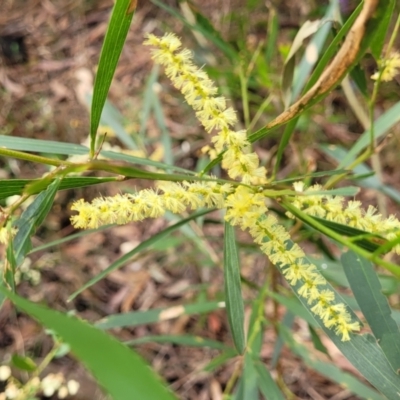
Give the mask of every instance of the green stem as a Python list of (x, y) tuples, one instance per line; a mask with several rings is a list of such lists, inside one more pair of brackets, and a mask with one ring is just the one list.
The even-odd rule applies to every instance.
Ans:
[(47, 157), (39, 156), (28, 153), (23, 152), (4, 148), (0, 148), (0, 155), (6, 156), (10, 157), (24, 160), (53, 166), (61, 166), (74, 165), (74, 163), (66, 161), (48, 158)]
[(249, 126), (250, 122), (249, 104), (247, 90), (247, 79), (244, 74), (243, 69), (244, 68), (240, 67), (239, 78), (240, 78), (241, 92), (242, 102), (244, 117), (245, 126), (246, 128)]

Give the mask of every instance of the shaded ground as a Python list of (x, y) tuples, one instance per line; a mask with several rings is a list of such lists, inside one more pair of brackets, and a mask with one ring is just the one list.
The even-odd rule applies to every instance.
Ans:
[[(88, 114), (85, 96), (91, 90), (93, 73), (95, 69), (110, 10), (111, 1), (76, 1), (6, 0), (0, 4), (0, 30), (2, 53), (0, 68), (0, 134), (77, 143), (85, 141), (88, 131)], [(207, 239), (200, 249), (190, 241), (178, 238), (174, 248), (159, 248), (133, 259), (124, 267), (80, 295), (72, 303), (67, 303), (68, 296), (134, 246), (158, 232), (168, 223), (163, 220), (154, 220), (104, 231), (31, 255), (32, 266), (41, 271), (42, 280), (38, 287), (22, 282), (18, 291), (35, 302), (42, 302), (60, 310), (76, 310), (81, 317), (94, 322), (107, 315), (125, 311), (168, 307), (193, 302), (201, 296), (219, 300), (223, 285), (221, 269), (212, 265), (221, 265), (222, 226), (211, 223), (205, 224), (204, 235)], [(108, 99), (124, 114), (127, 132), (139, 131), (143, 90), (152, 67), (148, 49), (142, 46), (143, 33), (159, 29), (182, 32), (183, 25), (150, 3), (140, 2)], [(219, 354), (217, 350), (153, 343), (136, 347), (184, 399), (219, 399), (235, 367), (234, 361), (210, 374), (200, 370)], [(328, 162), (312, 145), (317, 131), (336, 141), (348, 144), (354, 141), (361, 130), (353, 116), (344, 109), (344, 101), (340, 94), (333, 94), (329, 100), (333, 113), (339, 111), (344, 122), (334, 125), (323, 116), (316, 115), (308, 135), (298, 137), (298, 146), (292, 147), (293, 156), (286, 160), (285, 174), (296, 169), (300, 162), (324, 165)], [(26, 353), (37, 359), (44, 357), (51, 347), (51, 342), (36, 323), (14, 311), (8, 302), (0, 311), (0, 360), (13, 352)], [(182, 114), (182, 99), (172, 90), (166, 90), (162, 97), (166, 123), (173, 139), (178, 164), (188, 168), (195, 168), (199, 150), (204, 144), (203, 134), (190, 113)], [(205, 316), (195, 317), (184, 316), (152, 325), (120, 330), (113, 332), (123, 340), (163, 334), (190, 334), (231, 343), (224, 312), (216, 311)], [(305, 366), (285, 349), (279, 369), (288, 387), (301, 399), (357, 399), (345, 390)], [(69, 235), (74, 231), (69, 222), (71, 200), (83, 197), (90, 199), (98, 195), (112, 194), (130, 188), (145, 186), (145, 181), (119, 185), (103, 185), (59, 194), (52, 214), (35, 239), (35, 246)], [(83, 387), (76, 399), (102, 399), (101, 393), (93, 381), (71, 357), (53, 361), (51, 368), (79, 381)], [(384, 154), (384, 182), (399, 188), (398, 152), (400, 148), (397, 129), (390, 140), (392, 144)], [(22, 162), (0, 160), (0, 178), (35, 178), (47, 171), (43, 168)], [(243, 256), (242, 273), (250, 282), (259, 282), (267, 278), (266, 259), (250, 251)], [(213, 21), (225, 34), (221, 16), (234, 9), (232, 3), (211, 0), (197, 3), (201, 11), (212, 16)], [(307, 15), (312, 8), (305, 2), (296, 9), (281, 5), (282, 25), (289, 29), (297, 27), (298, 15)], [(269, 329), (266, 334), (262, 352), (266, 363), (270, 363), (276, 341), (274, 329)], [(356, 372), (328, 341), (326, 344), (336, 364), (350, 371)], [(309, 344), (310, 352), (316, 352), (309, 341), (307, 327), (298, 322), (296, 329), (303, 342)], [(154, 121), (149, 119), (147, 128), (150, 139), (159, 139), (160, 132)], [(376, 194), (366, 191), (363, 195), (366, 201), (374, 203)], [(256, 16), (261, 22), (269, 17), (265, 10)], [(149, 154), (157, 149), (157, 143), (148, 145)], [(275, 313), (271, 305), (266, 305), (267, 316)], [(254, 293), (247, 288), (246, 299), (254, 298)], [(247, 39), (258, 39), (256, 29)], [(243, 233), (239, 240), (250, 243)], [(282, 31), (282, 41), (286, 40), (287, 31)], [(388, 107), (382, 103), (378, 112)], [(121, 145), (116, 138), (110, 143)], [(395, 207), (389, 201), (388, 209)], [(216, 213), (210, 217), (219, 220)]]

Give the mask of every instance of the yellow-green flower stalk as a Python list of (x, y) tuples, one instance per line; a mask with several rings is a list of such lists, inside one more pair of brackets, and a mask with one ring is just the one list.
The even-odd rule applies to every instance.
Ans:
[[(226, 208), (225, 219), (231, 224), (249, 231), (253, 238), (274, 265), (278, 267), (294, 290), (312, 306), (312, 312), (319, 317), (327, 328), (332, 329), (345, 341), (350, 339), (350, 332), (359, 330), (359, 322), (354, 322), (345, 305), (338, 300), (328, 284), (316, 267), (308, 262), (302, 249), (291, 241), (289, 233), (268, 210), (266, 203), (267, 197), (258, 186), (251, 186), (266, 182), (266, 170), (260, 164), (257, 154), (253, 152), (245, 130), (235, 131), (234, 127), (237, 122), (235, 111), (231, 107), (227, 107), (225, 98), (217, 95), (217, 89), (205, 72), (194, 65), (191, 52), (183, 48), (180, 41), (174, 34), (168, 34), (161, 38), (148, 34), (145, 44), (154, 46), (153, 53), (154, 60), (165, 67), (166, 73), (173, 83), (183, 94), (188, 104), (195, 110), (197, 117), (208, 133), (215, 132), (212, 141), (217, 153), (224, 151), (222, 165), (232, 179), (240, 179), (242, 185), (221, 184), (217, 182), (158, 182), (156, 189), (146, 189), (133, 194), (124, 194), (109, 198), (98, 198), (89, 203), (81, 199), (71, 207), (79, 213), (70, 219), (76, 228), (95, 228), (101, 225), (114, 223), (119, 224), (162, 216), (167, 210), (176, 213), (181, 213), (188, 208), (193, 210), (203, 207)], [(322, 215), (324, 210), (315, 199), (315, 212)]]
[[(350, 201), (345, 204), (345, 198), (341, 196), (323, 195), (309, 195), (314, 191), (319, 191), (323, 188), (319, 185), (313, 185), (305, 190), (303, 182), (295, 182), (294, 189), (298, 192), (304, 192), (308, 195), (297, 196), (292, 200), (292, 204), (308, 215), (315, 216), (372, 233), (380, 235), (388, 240), (393, 240), (400, 237), (400, 222), (393, 214), (389, 218), (385, 218), (377, 212), (375, 207), (369, 206), (367, 210), (363, 210), (361, 202), (357, 201)], [(395, 253), (400, 255), (400, 243), (392, 248)]]
[(238, 121), (234, 109), (226, 106), (226, 98), (217, 95), (217, 89), (206, 73), (193, 63), (192, 53), (186, 49), (181, 49), (182, 45), (179, 39), (174, 34), (170, 33), (161, 38), (151, 34), (147, 35), (146, 45), (151, 45), (155, 47), (152, 51), (154, 60), (165, 67), (166, 74), (171, 80), (175, 87), (182, 92), (187, 102), (195, 111), (197, 117), (208, 133), (217, 131), (212, 140), (218, 153), (226, 149), (223, 156), (222, 167), (227, 170), (229, 176), (233, 179), (239, 178), (244, 183), (260, 183), (266, 180), (266, 169), (259, 166), (259, 159), (256, 153), (252, 152), (250, 143), (245, 130), (236, 131), (232, 130)]

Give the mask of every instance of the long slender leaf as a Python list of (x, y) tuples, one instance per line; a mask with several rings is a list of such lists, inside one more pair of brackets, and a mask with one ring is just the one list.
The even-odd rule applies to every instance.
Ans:
[(303, 359), (306, 364), (323, 375), (349, 390), (363, 399), (378, 400), (383, 400), (384, 397), (348, 373), (343, 371), (332, 363), (330, 363), (319, 360), (313, 354), (311, 355), (308, 349), (296, 341), (295, 340), (291, 332), (282, 326), (280, 328), (280, 334), (284, 337), (285, 342), (292, 351)]
[[(66, 155), (88, 155), (89, 149), (85, 146), (68, 143), (26, 138), (3, 136), (5, 135), (0, 135), (0, 147), (6, 147), (7, 149), (31, 152), (36, 152), (49, 154)], [(147, 158), (142, 158), (123, 153), (119, 153), (111, 151), (101, 151), (100, 154), (105, 157), (111, 159), (125, 161), (134, 164), (150, 166), (158, 169), (178, 171), (189, 174), (194, 174), (193, 171), (151, 160)]]
[(53, 202), (61, 181), (60, 179), (56, 179), (53, 183), (50, 184), (46, 190), (41, 192), (31, 204), (30, 204), (17, 221), (15, 225), (18, 231), (14, 239), (14, 243), (13, 243), (15, 255), (16, 263), (18, 266), (22, 262), (25, 256), (32, 248), (31, 241), (31, 237), (34, 233), (37, 227), (39, 227), (50, 210), (53, 204)]
[(288, 144), (294, 132), (299, 118), (294, 118), (293, 120), (289, 121), (289, 122), (286, 126), (284, 132), (280, 141), (276, 157), (276, 159), (274, 167), (274, 176), (278, 173), (283, 155), (285, 150), (288, 146)]
[(131, 0), (116, 0), (114, 5), (101, 52), (96, 76), (94, 85), (91, 111), (90, 132), (90, 153), (94, 156), (97, 131), (103, 109), (115, 70), (122, 51), (123, 46), (134, 14), (134, 10), (129, 10)]
[(64, 315), (59, 312), (37, 305), (14, 294), (0, 287), (0, 292), (11, 299), (16, 306), (27, 313), (48, 328), (56, 332), (65, 342), (69, 344), (74, 355), (78, 357), (93, 374), (98, 381), (107, 391), (114, 400), (136, 400), (148, 399), (171, 400), (176, 399), (155, 374), (138, 355), (109, 335), (74, 317)]
[(139, 134), (143, 141), (146, 129), (146, 125), (151, 113), (153, 98), (155, 95), (154, 90), (154, 86), (158, 79), (159, 71), (159, 67), (156, 63), (153, 67), (145, 85), (142, 104), (141, 111), (140, 125)]
[[(181, 21), (191, 29), (199, 31), (202, 34), (211, 42), (219, 48), (232, 62), (238, 59), (238, 55), (234, 48), (228, 43), (222, 39), (218, 32), (214, 28), (210, 29), (211, 25), (209, 23), (206, 27), (204, 24), (198, 23), (192, 24), (174, 9), (163, 2), (159, 0), (150, 0), (155, 4), (161, 8), (167, 11), (172, 15)], [(201, 14), (196, 13), (198, 18)], [(202, 21), (204, 22), (204, 18)]]
[(105, 225), (95, 229), (91, 229), (83, 230), (79, 232), (65, 237), (60, 239), (55, 240), (37, 247), (33, 248), (29, 253), (30, 254), (47, 249), (51, 247), (56, 246), (81, 237), (86, 236), (92, 233), (99, 232), (103, 230), (104, 230), (116, 225)]
[(346, 35), (352, 26), (354, 22), (362, 10), (363, 5), (364, 4), (360, 3), (343, 25), (321, 57), (310, 78), (303, 92), (307, 92), (317, 81), (328, 64), (333, 57), (345, 35)]
[(216, 302), (206, 302), (200, 303), (174, 306), (166, 308), (154, 309), (146, 311), (139, 311), (113, 315), (108, 316), (96, 323), (96, 326), (101, 329), (109, 329), (125, 327), (132, 327), (162, 321), (173, 318), (176, 318), (182, 315), (189, 315), (201, 313), (206, 313), (215, 310), (224, 306), (224, 303)]
[(190, 221), (198, 217), (207, 214), (213, 210), (208, 209), (206, 210), (199, 211), (171, 226), (158, 233), (150, 238), (151, 239), (146, 240), (120, 258), (99, 274), (88, 282), (75, 292), (69, 297), (69, 302), (73, 299), (79, 294), (105, 277), (110, 273), (115, 270), (123, 266), (127, 262), (136, 254), (145, 249), (149, 247), (158, 241), (166, 237), (179, 228)]
[[(106, 99), (103, 107), (99, 124), (109, 127), (112, 129), (116, 136), (127, 148), (132, 149), (136, 149), (140, 146), (133, 139), (126, 131), (123, 125), (122, 126), (123, 117), (119, 111)], [(86, 98), (88, 105), (91, 106), (92, 102), (92, 97), (89, 93)]]
[(373, 268), (373, 264), (353, 252), (349, 251), (342, 255), (341, 259), (344, 269), (352, 290), (359, 306), (369, 324), (376, 339), (383, 352), (396, 373), (400, 372), (400, 332), (399, 328), (391, 315), (392, 312), (387, 299), (381, 292), (382, 288), (377, 275)]
[(230, 327), (235, 346), (239, 354), (243, 354), (245, 347), (244, 320), (244, 305), (241, 290), (240, 265), (234, 229), (229, 223), (225, 223), (224, 262), (224, 283), (226, 302), (226, 306), (228, 317)]
[(381, 55), (385, 40), (386, 35), (391, 19), (394, 14), (396, 0), (390, 0), (385, 2), (385, 7), (380, 10), (380, 14), (375, 17), (380, 20), (380, 24), (374, 33), (374, 38), (373, 38), (370, 46), (373, 56), (378, 60)]
[[(382, 115), (374, 121), (374, 137), (377, 138), (384, 137), (394, 125), (400, 121), (400, 101), (399, 101)], [(370, 130), (366, 130), (357, 141), (347, 153), (340, 163), (338, 168), (344, 168), (350, 165), (355, 158), (357, 154), (367, 147), (370, 143)]]
[(251, 357), (247, 351), (244, 357), (244, 364), (241, 377), (239, 381), (238, 388), (233, 396), (233, 400), (252, 399), (256, 399), (259, 397), (258, 380), (258, 376)]
[(213, 340), (204, 338), (199, 336), (187, 335), (150, 335), (135, 339), (125, 342), (125, 344), (130, 345), (137, 345), (145, 343), (173, 343), (179, 345), (195, 347), (207, 347), (219, 350), (229, 350), (229, 347), (220, 342)]
[(158, 126), (161, 132), (161, 142), (163, 146), (164, 152), (164, 161), (168, 164), (174, 164), (174, 159), (172, 151), (172, 143), (170, 135), (167, 128), (163, 111), (161, 103), (159, 99), (158, 94), (154, 93), (152, 100), (152, 104), (155, 118)]
[(260, 361), (254, 361), (255, 372), (257, 373), (257, 378), (258, 386), (260, 391), (264, 396), (266, 400), (284, 400), (285, 398), (283, 394), (273, 379), (270, 373), (264, 364)]
[[(55, 180), (49, 181), (41, 179), (28, 180), (30, 179), (8, 179), (6, 180), (0, 180), (0, 200), (15, 195), (21, 195), (28, 185), (35, 184), (34, 190), (28, 193), (35, 194), (46, 189), (50, 183)], [(58, 189), (59, 190), (78, 188), (99, 184), (109, 182), (116, 181), (118, 178), (84, 177), (65, 177), (61, 182)]]
[[(369, 334), (362, 335), (352, 334), (349, 341), (342, 341), (340, 337), (332, 330), (326, 328), (321, 318), (312, 313), (311, 309), (313, 305), (311, 304), (297, 292), (303, 282), (298, 281), (293, 287), (294, 292), (303, 305), (317, 322), (322, 330), (324, 331), (343, 354), (357, 369), (365, 378), (381, 392), (390, 399), (395, 399), (398, 395), (400, 388), (400, 377), (394, 371), (376, 342), (375, 338)], [(345, 303), (343, 299), (335, 290), (332, 286), (326, 283), (327, 289), (335, 293), (335, 302)], [(347, 307), (352, 316), (352, 320), (359, 320), (351, 309)], [(304, 258), (306, 264), (308, 262), (307, 258)], [(319, 290), (324, 290), (322, 285)], [(291, 246), (289, 241), (288, 246)]]
[[(398, 203), (400, 203), (400, 192), (394, 188), (381, 182), (375, 174), (373, 170), (363, 163), (358, 165), (352, 170), (355, 175), (349, 175), (349, 179), (356, 179), (357, 177), (357, 182), (360, 186), (374, 189), (383, 193), (390, 197)], [(337, 145), (333, 146), (323, 144), (319, 146), (327, 155), (331, 157), (339, 163), (346, 157), (347, 151), (341, 146)]]

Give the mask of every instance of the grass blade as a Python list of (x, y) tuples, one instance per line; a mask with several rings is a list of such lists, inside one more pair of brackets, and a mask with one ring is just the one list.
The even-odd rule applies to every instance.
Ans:
[(205, 313), (213, 311), (219, 308), (224, 307), (224, 303), (215, 302), (194, 303), (196, 304), (180, 305), (174, 306), (167, 308), (151, 309), (153, 310), (131, 312), (120, 314), (111, 315), (104, 318), (95, 324), (99, 329), (109, 329), (125, 327), (133, 327), (146, 324), (154, 323), (178, 317), (182, 315), (188, 315)]
[(60, 179), (56, 179), (53, 183), (50, 184), (46, 190), (41, 192), (22, 214), (20, 218), (16, 222), (15, 226), (18, 230), (13, 242), (16, 265), (20, 265), (26, 254), (32, 249), (31, 241), (31, 237), (34, 233), (37, 227), (39, 227), (50, 210), (53, 204), (53, 202), (61, 181)]
[(258, 385), (260, 391), (267, 400), (286, 400), (283, 394), (273, 379), (270, 373), (264, 364), (260, 361), (255, 361), (254, 363), (255, 371), (257, 375), (257, 379)]
[(101, 52), (96, 76), (94, 84), (93, 95), (91, 110), (90, 133), (90, 153), (92, 157), (95, 152), (95, 147), (97, 132), (102, 112), (116, 67), (135, 11), (128, 12), (130, 6), (131, 0), (116, 0), (114, 5)]
[(204, 338), (199, 336), (187, 335), (149, 335), (136, 339), (125, 342), (125, 344), (130, 345), (137, 345), (150, 342), (159, 343), (171, 343), (184, 346), (199, 347), (207, 347), (218, 350), (229, 350), (230, 348), (222, 343), (214, 340)]
[(382, 288), (377, 275), (373, 268), (373, 264), (353, 252), (348, 251), (342, 255), (341, 259), (344, 269), (352, 290), (359, 306), (369, 324), (376, 339), (383, 352), (386, 356), (393, 369), (396, 373), (400, 371), (400, 333), (399, 328), (391, 315), (392, 311), (385, 296), (381, 292)]
[[(27, 185), (34, 184), (34, 190), (29, 192), (31, 194), (36, 194), (45, 189), (55, 180), (50, 181), (39, 179), (30, 180), (28, 179), (8, 179), (6, 180), (0, 180), (0, 200), (4, 199), (10, 196), (17, 195), (21, 195), (27, 187)], [(61, 182), (58, 189), (59, 190), (71, 189), (84, 187), (104, 183), (118, 180), (118, 178), (76, 177), (65, 177)]]
[(310, 354), (309, 350), (304, 346), (303, 346), (294, 339), (292, 334), (288, 329), (281, 326), (280, 329), (280, 333), (288, 346), (293, 352), (303, 359), (307, 366), (317, 371), (331, 380), (339, 384), (349, 390), (354, 394), (360, 396), (360, 398), (374, 400), (382, 400), (385, 398), (377, 392), (366, 385), (350, 374), (343, 371), (334, 364), (318, 360), (315, 356)]
[(64, 315), (59, 312), (37, 305), (14, 294), (0, 287), (0, 291), (9, 298), (18, 307), (48, 328), (56, 332), (65, 342), (69, 344), (74, 355), (78, 357), (92, 373), (98, 381), (107, 391), (114, 400), (152, 399), (167, 400), (176, 399), (168, 389), (161, 383), (159, 378), (138, 355), (109, 335), (74, 317)]
[[(376, 139), (382, 137), (387, 134), (394, 125), (400, 121), (400, 101), (399, 101), (382, 115), (374, 121), (374, 136)], [(344, 168), (351, 164), (351, 162), (355, 159), (356, 155), (366, 148), (370, 143), (370, 137), (371, 135), (370, 130), (366, 130), (348, 152), (346, 156), (342, 160), (337, 168)]]
[(224, 274), (226, 305), (229, 323), (235, 346), (239, 354), (243, 354), (245, 347), (244, 320), (244, 307), (241, 289), (240, 265), (234, 229), (229, 223), (225, 223), (224, 262)]

